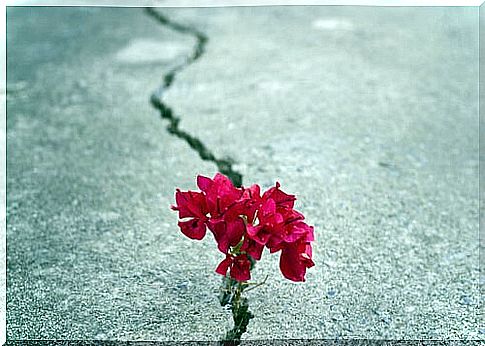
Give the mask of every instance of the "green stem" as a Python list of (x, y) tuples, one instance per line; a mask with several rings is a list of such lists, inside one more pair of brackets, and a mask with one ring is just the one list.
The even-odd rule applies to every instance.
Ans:
[(253, 285), (255, 285), (251, 287), (247, 289), (246, 288), (246, 292), (258, 287), (266, 283), (268, 276), (268, 274), (263, 281), (258, 283), (246, 283), (246, 286)]
[(240, 282), (238, 282), (236, 288), (234, 295), (231, 301), (231, 308), (233, 316), (234, 326), (226, 335), (224, 339), (225, 342), (232, 342), (233, 345), (239, 345), (241, 338), (242, 334), (246, 332), (248, 324), (250, 319), (254, 317), (252, 313), (249, 310), (249, 306), (247, 298), (241, 296), (245, 286)]

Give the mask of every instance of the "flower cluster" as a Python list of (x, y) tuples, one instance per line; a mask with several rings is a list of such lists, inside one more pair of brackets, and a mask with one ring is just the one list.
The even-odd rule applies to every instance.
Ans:
[(283, 276), (293, 281), (305, 281), (306, 268), (313, 267), (311, 243), (314, 239), (313, 227), (305, 224), (303, 215), (294, 209), (295, 196), (287, 194), (281, 190), (279, 182), (261, 195), (259, 186), (255, 184), (248, 188), (236, 188), (226, 176), (218, 173), (212, 179), (198, 175), (197, 180), (197, 185), (202, 192), (175, 190), (176, 205), (171, 208), (178, 211), (180, 220), (178, 224), (183, 234), (192, 239), (200, 240), (204, 238), (207, 228), (212, 232), (217, 243), (218, 249), (227, 257), (216, 267), (216, 272), (222, 275), (229, 275), (237, 281), (246, 281), (250, 279), (251, 263), (261, 259), (262, 252), (265, 246), (273, 253), (281, 250), (280, 267)]

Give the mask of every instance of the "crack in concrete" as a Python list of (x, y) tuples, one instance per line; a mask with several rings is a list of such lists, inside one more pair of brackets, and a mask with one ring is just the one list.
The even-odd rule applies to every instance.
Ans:
[(145, 8), (146, 13), (161, 24), (168, 27), (173, 30), (185, 34), (189, 34), (196, 38), (197, 42), (191, 55), (187, 56), (185, 60), (168, 71), (163, 77), (163, 82), (157, 90), (152, 93), (150, 100), (152, 106), (158, 110), (162, 118), (168, 120), (167, 132), (187, 142), (191, 148), (197, 152), (202, 160), (210, 161), (216, 164), (219, 171), (230, 178), (234, 185), (238, 187), (242, 186), (242, 175), (232, 168), (233, 160), (229, 159), (219, 159), (206, 147), (202, 141), (183, 130), (179, 129), (180, 118), (175, 115), (171, 108), (162, 101), (163, 92), (169, 88), (174, 81), (177, 74), (185, 68), (200, 58), (204, 53), (208, 38), (205, 34), (192, 27), (188, 26), (172, 21), (153, 8)]

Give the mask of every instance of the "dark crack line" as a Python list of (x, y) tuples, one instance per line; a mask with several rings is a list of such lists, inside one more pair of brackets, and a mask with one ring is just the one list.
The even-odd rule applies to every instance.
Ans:
[(208, 38), (205, 34), (192, 27), (188, 26), (172, 21), (157, 11), (153, 8), (146, 8), (146, 13), (163, 25), (177, 32), (190, 35), (196, 38), (197, 42), (191, 55), (187, 56), (183, 62), (177, 65), (163, 75), (163, 81), (159, 88), (151, 95), (150, 101), (153, 107), (157, 109), (160, 113), (161, 118), (168, 120), (167, 132), (187, 142), (191, 148), (197, 152), (202, 160), (210, 161), (216, 164), (219, 172), (229, 177), (235, 186), (240, 187), (242, 184), (242, 175), (232, 168), (233, 159), (219, 159), (204, 145), (202, 141), (183, 130), (179, 128), (180, 118), (175, 115), (171, 108), (162, 101), (163, 94), (173, 83), (177, 74), (191, 64), (200, 58), (204, 53)]

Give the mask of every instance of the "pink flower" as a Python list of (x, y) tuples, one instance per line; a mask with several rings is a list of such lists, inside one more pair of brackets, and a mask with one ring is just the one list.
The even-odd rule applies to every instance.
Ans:
[(207, 227), (212, 232), (217, 243), (218, 249), (227, 256), (217, 267), (216, 272), (225, 276), (229, 270), (231, 277), (238, 281), (249, 281), (250, 275), (251, 260), (260, 260), (265, 246), (273, 253), (282, 250), (280, 261), (280, 269), (285, 277), (294, 281), (305, 281), (306, 268), (313, 267), (311, 242), (314, 241), (314, 228), (304, 222), (304, 216), (293, 208), (296, 197), (282, 191), (278, 182), (261, 195), (260, 187), (255, 184), (248, 188), (236, 188), (225, 175), (217, 173), (213, 179), (198, 175), (197, 184), (202, 192), (187, 191), (183, 192), (177, 189), (175, 197), (177, 205), (171, 208), (179, 212), (179, 220), (178, 224), (182, 232), (190, 238), (200, 240), (205, 236)]
[(207, 220), (207, 216), (208, 210), (205, 197), (202, 193), (191, 191), (183, 192), (178, 189), (177, 188), (175, 197), (177, 205), (170, 208), (179, 212), (179, 218), (182, 219), (190, 218), (189, 220), (183, 221), (179, 221), (178, 224), (183, 234), (190, 238), (199, 240), (203, 239), (206, 233), (206, 228), (205, 223)]
[(223, 253), (227, 253), (230, 246), (235, 246), (238, 244), (245, 232), (246, 228), (244, 221), (241, 217), (237, 216), (232, 218), (228, 216), (224, 218), (214, 220), (212, 218), (208, 223), (208, 227), (212, 232), (217, 243), (219, 250)]
[(258, 217), (259, 222), (257, 226), (249, 225), (247, 227), (247, 232), (251, 239), (258, 243), (262, 245), (266, 245), (271, 238), (278, 237), (278, 226), (283, 222), (283, 218), (281, 214), (276, 212), (276, 205), (274, 200), (268, 198), (262, 205), (258, 212)]
[(277, 208), (282, 208), (280, 207), (292, 209), (294, 205), (294, 202), (297, 198), (293, 195), (286, 194), (286, 193), (279, 189), (280, 185), (279, 182), (276, 182), (276, 186), (269, 189), (263, 194), (262, 199), (265, 200), (272, 199), (275, 201)]
[(246, 208), (243, 212), (243, 215), (245, 215), (248, 223), (252, 224), (256, 215), (257, 211), (261, 206), (263, 200), (260, 195), (260, 189), (259, 185), (255, 184), (248, 188), (243, 188), (243, 194), (242, 198), (245, 202)]
[(266, 200), (260, 208), (258, 216), (259, 224), (255, 226), (251, 225), (247, 225), (247, 233), (254, 241), (269, 248), (271, 252), (275, 252), (283, 248), (285, 243), (292, 243), (302, 239), (309, 242), (314, 240), (313, 227), (309, 226), (303, 222), (304, 216), (295, 210), (286, 208), (281, 208), (277, 209), (275, 201), (271, 198)]
[(197, 183), (199, 188), (205, 193), (208, 207), (211, 217), (207, 225), (214, 235), (220, 251), (226, 254), (230, 246), (236, 246), (242, 238), (246, 230), (246, 222), (250, 219), (251, 223), (258, 206), (259, 196), (259, 186), (255, 185), (248, 189), (234, 187), (231, 181), (224, 175), (217, 173), (212, 179), (202, 176), (197, 176)]
[(312, 248), (310, 242), (294, 242), (296, 243), (287, 244), (283, 249), (280, 258), (280, 269), (284, 276), (286, 278), (293, 281), (300, 282), (304, 282), (305, 280), (306, 269), (314, 266), (314, 262), (312, 260)]
[(220, 263), (216, 269), (217, 273), (226, 276), (228, 269), (232, 278), (238, 281), (246, 281), (250, 279), (250, 269), (251, 263), (248, 258), (245, 254), (241, 254), (237, 256), (233, 256), (228, 254), (224, 260)]
[(280, 209), (279, 211), (283, 218), (283, 222), (278, 226), (277, 231), (273, 238), (271, 238), (267, 245), (271, 253), (275, 252), (286, 246), (286, 244), (293, 243), (299, 241), (309, 242), (314, 241), (314, 230), (312, 226), (307, 225), (304, 221), (304, 216), (295, 210), (291, 209)]
[(217, 172), (213, 179), (199, 175), (197, 178), (197, 184), (201, 191), (205, 192), (208, 207), (212, 218), (220, 218), (227, 212), (236, 205), (236, 202), (243, 196), (243, 190), (235, 187), (227, 177)]
[(261, 258), (262, 252), (264, 248), (264, 245), (262, 245), (248, 237), (245, 237), (241, 250), (249, 255), (255, 260), (260, 260)]

